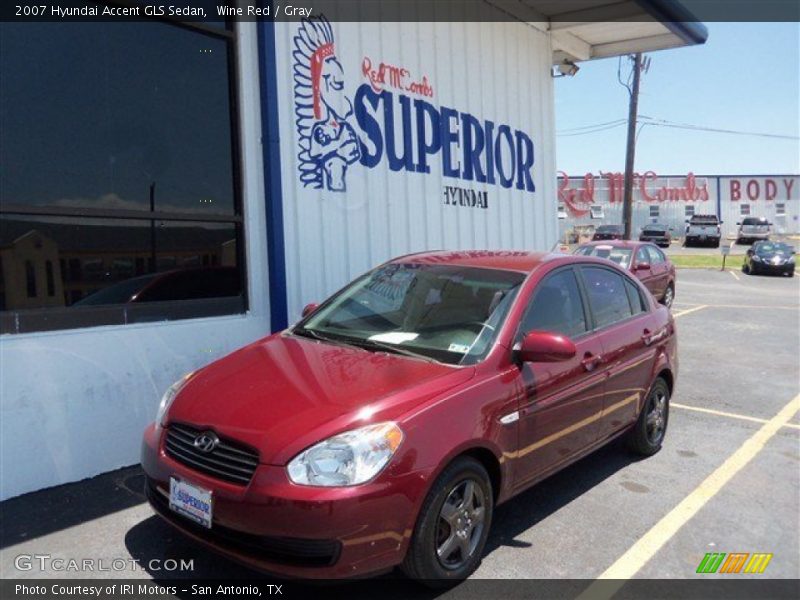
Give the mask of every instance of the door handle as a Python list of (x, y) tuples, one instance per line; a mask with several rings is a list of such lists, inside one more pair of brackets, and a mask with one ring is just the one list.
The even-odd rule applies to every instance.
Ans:
[(652, 343), (652, 338), (651, 333), (649, 329), (645, 328), (641, 337), (643, 343), (647, 346), (648, 346)]
[(593, 371), (597, 365), (601, 363), (603, 357), (594, 355), (590, 352), (586, 352), (581, 363), (587, 371)]

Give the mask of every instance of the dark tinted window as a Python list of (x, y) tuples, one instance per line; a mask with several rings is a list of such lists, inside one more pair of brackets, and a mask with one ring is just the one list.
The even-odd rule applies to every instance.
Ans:
[(590, 304), (596, 327), (602, 327), (629, 317), (633, 314), (624, 282), (623, 276), (609, 270), (597, 267), (583, 267), (582, 270), (585, 281)]
[(661, 264), (665, 262), (665, 257), (663, 253), (658, 249), (653, 246), (645, 246), (650, 258), (650, 262), (653, 264)]
[(648, 310), (646, 300), (640, 291), (637, 285), (627, 278), (624, 281), (629, 300), (634, 315), (642, 312), (646, 312)]
[(598, 232), (607, 233), (614, 233), (619, 232), (622, 230), (620, 226), (614, 225), (602, 225), (596, 228)]
[(532, 302), (523, 319), (521, 327), (521, 334), (534, 330), (550, 331), (563, 334), (570, 337), (577, 336), (588, 331), (581, 297), (574, 272), (569, 269), (559, 272), (545, 279), (535, 291)]
[[(238, 302), (184, 304), (176, 308), (162, 307), (147, 319), (191, 317), (244, 311), (241, 212), (236, 192), (235, 117), (231, 102), (232, 74), (229, 69), (230, 37), (221, 29), (218, 36), (160, 21), (119, 23), (0, 23), (0, 166), (0, 249), (3, 265), (0, 289), (4, 304), (0, 319), (2, 333), (129, 322), (137, 320), (132, 308), (100, 309), (109, 305), (131, 307), (134, 302), (238, 298)], [(149, 276), (186, 270), (194, 273), (175, 292), (138, 299)], [(224, 268), (231, 272), (222, 283), (217, 275), (201, 278), (198, 271)], [(75, 305), (81, 306), (80, 318), (69, 311)]]

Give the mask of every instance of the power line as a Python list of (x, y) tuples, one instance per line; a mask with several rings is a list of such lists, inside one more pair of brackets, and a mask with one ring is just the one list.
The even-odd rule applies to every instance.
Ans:
[[(639, 119), (646, 122), (640, 122), (640, 126), (648, 125), (707, 132), (780, 139), (800, 140), (800, 137), (796, 136), (787, 135), (764, 132), (758, 132), (717, 128), (686, 123), (682, 123), (640, 115)], [(591, 134), (615, 128), (625, 123), (625, 119), (618, 120), (567, 129), (557, 132), (557, 136), (562, 137), (566, 137)]]

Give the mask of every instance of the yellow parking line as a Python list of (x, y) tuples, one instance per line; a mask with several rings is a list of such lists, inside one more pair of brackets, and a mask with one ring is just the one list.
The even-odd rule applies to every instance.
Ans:
[[(754, 422), (763, 424), (768, 422), (769, 420), (750, 416), (704, 408), (691, 406), (672, 402), (670, 402), (670, 407), (710, 414), (718, 416), (726, 417)], [(800, 430), (800, 425), (790, 423), (786, 423), (784, 427), (797, 429)]]
[(598, 591), (606, 597), (610, 597), (623, 586), (626, 580), (632, 577), (712, 498), (763, 449), (765, 445), (793, 416), (800, 408), (800, 394), (794, 398), (747, 440), (698, 486), (647, 532), (598, 578), (617, 580), (613, 582), (595, 582), (584, 591), (579, 598), (596, 598)]
[(681, 311), (677, 313), (674, 313), (673, 316), (675, 318), (706, 308), (708, 305), (702, 305)]

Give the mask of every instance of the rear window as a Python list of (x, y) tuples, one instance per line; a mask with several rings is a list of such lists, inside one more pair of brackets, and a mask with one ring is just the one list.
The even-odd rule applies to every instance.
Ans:
[(691, 218), (690, 223), (693, 224), (718, 224), (718, 220), (716, 216), (712, 215), (696, 215)]
[(745, 218), (742, 222), (743, 225), (767, 225), (767, 221), (765, 218), (761, 218), (749, 217), (750, 218)]
[(628, 268), (631, 262), (632, 250), (628, 248), (624, 248), (602, 245), (596, 245), (592, 246), (588, 245), (579, 247), (574, 253), (578, 255), (589, 256), (593, 256), (610, 260), (618, 264), (624, 268)]
[(608, 233), (617, 232), (621, 231), (621, 227), (616, 225), (602, 225), (596, 228), (597, 232)]

